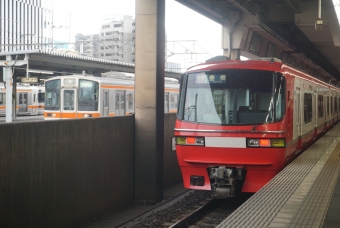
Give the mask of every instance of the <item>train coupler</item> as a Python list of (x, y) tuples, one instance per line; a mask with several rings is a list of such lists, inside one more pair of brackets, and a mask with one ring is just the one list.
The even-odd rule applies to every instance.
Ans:
[[(226, 168), (225, 166), (222, 166), (218, 167), (213, 167), (209, 168), (210, 177), (213, 197), (220, 198), (224, 198), (233, 197), (236, 195), (235, 186), (235, 180), (238, 180), (243, 179), (242, 174), (242, 169), (237, 168), (233, 170), (234, 169)], [(232, 174), (236, 174), (235, 176)]]

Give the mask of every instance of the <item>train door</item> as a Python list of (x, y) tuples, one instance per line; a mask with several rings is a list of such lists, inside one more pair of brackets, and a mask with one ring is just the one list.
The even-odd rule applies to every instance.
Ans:
[(18, 103), (19, 107), (18, 114), (26, 114), (27, 112), (28, 107), (27, 106), (27, 97), (28, 97), (27, 93), (19, 93), (19, 98)]
[(32, 90), (32, 103), (31, 107), (32, 107), (31, 111), (31, 115), (38, 115), (38, 95), (36, 91)]
[(62, 89), (61, 92), (62, 95), (61, 100), (62, 105), (61, 110), (62, 110), (62, 114), (61, 118), (78, 118), (77, 114), (76, 99), (76, 89)]
[(115, 112), (116, 116), (120, 116), (125, 115), (125, 91), (116, 91), (115, 96)]
[(133, 93), (132, 91), (128, 91), (126, 94), (126, 111), (129, 115), (130, 114), (134, 113), (134, 100)]
[(164, 97), (164, 112), (167, 113), (169, 112), (169, 92), (165, 92)]
[(302, 129), (301, 120), (301, 116), (302, 110), (300, 109), (304, 108), (301, 106), (301, 99), (300, 88), (296, 87), (295, 89), (294, 100), (294, 123), (295, 121), (294, 128), (295, 128), (294, 133), (294, 139), (300, 138)]
[(103, 115), (101, 115), (105, 117), (109, 116), (109, 90), (103, 90)]

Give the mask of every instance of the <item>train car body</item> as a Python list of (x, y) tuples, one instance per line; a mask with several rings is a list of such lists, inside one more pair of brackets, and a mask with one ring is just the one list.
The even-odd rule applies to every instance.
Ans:
[[(42, 86), (32, 86), (25, 84), (16, 84), (16, 115), (43, 115), (44, 111), (44, 104), (45, 88)], [(6, 89), (3, 84), (0, 84), (0, 116), (6, 116)]]
[(256, 192), (270, 180), (297, 156), (339, 120), (340, 108), (340, 93), (339, 89), (318, 79), (284, 64), (278, 60), (249, 60), (245, 61), (226, 61), (207, 63), (193, 67), (182, 75), (179, 104), (175, 128), (175, 138), (177, 158), (182, 174), (185, 188), (204, 190), (211, 190), (216, 197), (229, 197), (235, 195), (236, 189), (245, 192)]
[[(44, 119), (62, 119), (85, 118), (93, 117), (120, 116), (134, 113), (134, 74), (118, 72), (113, 72), (112, 76), (102, 77), (98, 77), (78, 75), (61, 76), (52, 78), (45, 81), (46, 95), (45, 104)], [(178, 80), (165, 78), (165, 112), (176, 112), (178, 99), (179, 89)]]

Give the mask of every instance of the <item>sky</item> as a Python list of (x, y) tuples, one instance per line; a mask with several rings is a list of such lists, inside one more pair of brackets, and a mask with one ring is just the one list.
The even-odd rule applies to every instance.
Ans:
[[(202, 53), (206, 52), (209, 54), (183, 55), (176, 54), (168, 58), (168, 62), (175, 62), (180, 63), (186, 68), (211, 57), (218, 55), (222, 55), (221, 42), (221, 33), (222, 29), (220, 25), (173, 0), (165, 0), (166, 4), (166, 33), (168, 41), (178, 41), (174, 46), (173, 43), (168, 42), (168, 49), (176, 53), (182, 53), (184, 49), (179, 49), (180, 45), (184, 46), (189, 50), (198, 53)], [(135, 0), (55, 0), (52, 2), (54, 14), (54, 26), (61, 27), (53, 29), (54, 40), (63, 41), (69, 41), (74, 42), (74, 37), (76, 33), (91, 34), (98, 34), (102, 23), (109, 17), (123, 15), (130, 15), (135, 17)]]

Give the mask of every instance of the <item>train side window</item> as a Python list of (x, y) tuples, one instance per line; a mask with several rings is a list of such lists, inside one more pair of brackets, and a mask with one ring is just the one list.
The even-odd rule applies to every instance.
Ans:
[(175, 94), (174, 97), (174, 103), (175, 109), (177, 109), (178, 103), (178, 94)]
[(330, 112), (332, 115), (333, 111), (333, 97), (331, 97), (330, 100)]
[(38, 93), (38, 102), (40, 103), (44, 103), (45, 99), (45, 93)]
[(308, 93), (305, 93), (304, 96), (304, 122), (307, 123), (312, 121), (312, 94)]
[(337, 107), (337, 100), (335, 96), (334, 99), (334, 112), (337, 113), (338, 112)]
[(133, 95), (134, 94), (130, 93), (127, 95), (128, 105), (128, 109), (133, 109)]
[(327, 96), (327, 115), (331, 114), (330, 113), (329, 100), (329, 96)]
[(36, 100), (36, 94), (34, 94), (33, 97), (33, 101), (35, 104)]
[(0, 104), (6, 104), (6, 94), (4, 93), (0, 93)]
[(322, 95), (318, 95), (318, 116), (319, 118), (323, 117), (323, 109), (324, 111), (323, 104), (323, 97)]
[(170, 109), (174, 109), (175, 101), (174, 94), (171, 94), (170, 97)]

